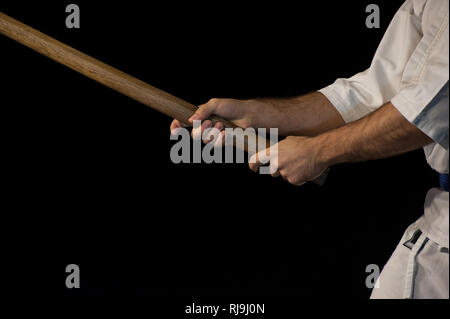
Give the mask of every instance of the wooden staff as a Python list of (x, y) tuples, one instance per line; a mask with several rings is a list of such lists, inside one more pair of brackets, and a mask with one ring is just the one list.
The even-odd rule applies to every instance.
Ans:
[[(197, 107), (183, 100), (150, 85), (142, 81), (85, 54), (30, 27), (0, 12), (0, 32), (4, 35), (72, 69), (106, 86), (169, 116), (178, 120), (186, 124), (190, 124), (188, 120), (192, 114), (196, 111)], [(228, 127), (232, 128), (237, 127), (232, 122), (216, 117), (211, 117), (213, 122), (221, 121)]]
[[(161, 90), (87, 55), (16, 20), (0, 12), (0, 33), (80, 73), (149, 107), (189, 125), (188, 119), (192, 116), (197, 109), (194, 105)], [(213, 115), (210, 118), (213, 124), (220, 121), (228, 128), (237, 128), (235, 124), (229, 121)], [(270, 142), (257, 134), (252, 141), (262, 143), (270, 147)], [(242, 145), (245, 151), (249, 150), (248, 142), (252, 138), (244, 139), (245, 143)]]

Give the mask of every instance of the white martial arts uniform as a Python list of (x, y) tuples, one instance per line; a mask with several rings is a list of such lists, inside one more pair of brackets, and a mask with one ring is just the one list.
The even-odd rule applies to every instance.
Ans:
[[(433, 169), (442, 174), (449, 174), (449, 0), (407, 0), (394, 17), (377, 50), (369, 69), (348, 79), (339, 79), (333, 84), (320, 90), (333, 104), (346, 122), (354, 121), (370, 113), (390, 101), (405, 118), (433, 139), (434, 143), (424, 148), (427, 161)], [(424, 215), (416, 222), (408, 228), (390, 259), (383, 269), (378, 281), (378, 288), (374, 288), (371, 298), (449, 298), (449, 193), (441, 188), (433, 188), (427, 194), (424, 207)]]

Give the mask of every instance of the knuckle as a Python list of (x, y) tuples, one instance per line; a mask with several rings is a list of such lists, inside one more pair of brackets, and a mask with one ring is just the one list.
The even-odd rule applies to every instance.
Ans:
[(218, 104), (219, 100), (218, 98), (211, 98), (208, 102), (208, 104), (213, 105)]
[(200, 114), (204, 112), (205, 108), (206, 105), (201, 105), (201, 107), (200, 105), (195, 113), (197, 114)]

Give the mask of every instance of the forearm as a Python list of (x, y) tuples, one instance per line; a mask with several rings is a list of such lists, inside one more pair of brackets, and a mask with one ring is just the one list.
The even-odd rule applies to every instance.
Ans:
[(409, 122), (403, 117), (391, 103), (388, 103), (371, 114), (359, 120), (315, 137), (315, 142), (320, 151), (319, 160), (330, 166), (340, 163), (349, 162), (356, 162), (379, 159), (398, 155), (424, 146), (432, 142), (430, 138)]
[(324, 95), (319, 92), (314, 92), (302, 96), (291, 98), (269, 98), (248, 100), (248, 104), (252, 106), (251, 110), (252, 114), (252, 126), (269, 128), (272, 127), (277, 127), (281, 136), (294, 135), (313, 136), (341, 126), (345, 123), (335, 108)]

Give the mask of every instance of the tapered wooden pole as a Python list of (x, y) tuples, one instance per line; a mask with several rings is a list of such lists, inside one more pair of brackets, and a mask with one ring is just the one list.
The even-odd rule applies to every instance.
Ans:
[[(142, 81), (85, 54), (18, 21), (0, 12), (0, 33), (84, 75), (102, 84), (150, 107), (182, 122), (189, 125), (188, 118), (196, 111), (197, 107), (187, 102), (168, 93), (154, 87)], [(214, 122), (220, 121), (224, 123), (226, 127), (235, 127), (234, 123), (215, 117), (210, 118)]]
[[(188, 120), (197, 109), (197, 107), (183, 100), (150, 85), (140, 80), (83, 53), (20, 22), (0, 12), (0, 33), (68, 67), (106, 86), (169, 116), (189, 125)], [(213, 115), (210, 119), (214, 124), (219, 121), (229, 128), (236, 128), (237, 126), (233, 123)], [(260, 136), (256, 135), (253, 140), (258, 145), (270, 145), (269, 141)], [(244, 151), (249, 151), (249, 146), (247, 142), (253, 139), (249, 138), (235, 136), (241, 138)]]

